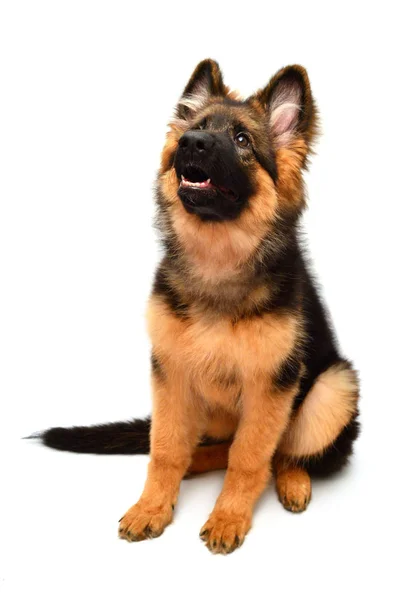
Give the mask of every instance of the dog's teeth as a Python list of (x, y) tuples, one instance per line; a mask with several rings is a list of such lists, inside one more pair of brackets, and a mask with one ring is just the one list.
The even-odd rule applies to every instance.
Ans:
[(195, 187), (200, 188), (207, 187), (212, 184), (211, 183), (211, 179), (210, 178), (204, 181), (200, 182), (193, 182), (187, 179), (182, 175), (181, 176), (181, 183), (186, 186), (191, 187)]

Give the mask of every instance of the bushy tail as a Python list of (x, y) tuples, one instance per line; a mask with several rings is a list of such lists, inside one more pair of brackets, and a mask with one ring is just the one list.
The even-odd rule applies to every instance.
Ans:
[(69, 428), (51, 428), (41, 433), (32, 435), (29, 439), (34, 438), (40, 439), (44, 445), (55, 449), (79, 453), (106, 454), (148, 454), (150, 449), (150, 431), (151, 417), (144, 419), (136, 419), (132, 421), (109, 423), (91, 426), (77, 426)]

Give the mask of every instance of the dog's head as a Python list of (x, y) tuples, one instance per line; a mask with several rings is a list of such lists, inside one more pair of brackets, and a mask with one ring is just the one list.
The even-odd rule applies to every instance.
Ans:
[(201, 231), (205, 240), (211, 229), (215, 240), (218, 223), (228, 232), (228, 227), (252, 237), (251, 245), (253, 249), (273, 222), (289, 215), (292, 220), (300, 213), (304, 203), (302, 175), (316, 130), (316, 113), (305, 68), (296, 65), (284, 68), (273, 77), (266, 87), (244, 100), (225, 85), (218, 64), (211, 60), (205, 60), (198, 65), (189, 81), (177, 106), (175, 117), (171, 123), (163, 153), (159, 179), (159, 203), (176, 235), (187, 239), (191, 229), (198, 239)]

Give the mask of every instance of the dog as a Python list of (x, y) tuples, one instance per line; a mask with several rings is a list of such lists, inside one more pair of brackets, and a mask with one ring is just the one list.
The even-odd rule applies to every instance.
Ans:
[(53, 428), (39, 435), (49, 447), (77, 452), (150, 454), (147, 480), (140, 500), (120, 519), (119, 536), (127, 541), (138, 541), (159, 536), (172, 520), (182, 477), (217, 469), (227, 469), (222, 490), (200, 536), (211, 552), (227, 554), (240, 547), (251, 526), (253, 507), (274, 473), (278, 497), (285, 508), (293, 512), (305, 511), (311, 498), (311, 477), (333, 474), (347, 463), (359, 431), (358, 410), (359, 382), (356, 370), (339, 352), (335, 336), (299, 240), (298, 223), (306, 203), (303, 175), (318, 132), (318, 116), (306, 70), (298, 64), (281, 69), (263, 88), (245, 100), (225, 85), (218, 63), (207, 58), (197, 66), (181, 96), (167, 134), (156, 185), (157, 221), (165, 254), (158, 266), (148, 307), (148, 325), (152, 346), (151, 362), (153, 402), (152, 418), (87, 427)]

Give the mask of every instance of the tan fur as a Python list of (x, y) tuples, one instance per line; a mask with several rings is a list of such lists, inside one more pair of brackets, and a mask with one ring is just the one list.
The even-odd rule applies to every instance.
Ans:
[[(129, 541), (160, 534), (172, 517), (171, 507), (176, 501), (180, 482), (190, 464), (191, 456), (200, 436), (207, 432), (207, 419), (218, 409), (241, 416), (229, 457), (229, 466), (223, 491), (216, 505), (216, 515), (234, 512), (240, 518), (235, 530), (237, 536), (250, 525), (253, 506), (269, 478), (272, 455), (287, 422), (296, 389), (279, 393), (267, 384), (283, 358), (288, 355), (299, 334), (298, 320), (290, 315), (270, 314), (264, 317), (234, 324), (227, 319), (218, 319), (202, 314), (184, 320), (177, 318), (159, 298), (152, 296), (148, 313), (149, 328), (156, 357), (162, 362), (164, 377), (153, 377), (154, 399), (151, 444), (151, 459), (146, 485), (140, 501), (128, 511), (121, 521), (120, 535)], [(237, 373), (237, 381), (226, 387), (226, 375), (230, 372)], [(225, 394), (215, 394), (216, 382), (222, 379)], [(230, 533), (232, 523), (228, 521), (225, 526)], [(215, 527), (217, 531), (221, 524), (218, 518)], [(240, 403), (237, 395), (240, 389)]]
[[(190, 125), (184, 121), (178, 126), (173, 123), (163, 150), (160, 183), (164, 199), (169, 205), (172, 227), (178, 239), (194, 273), (205, 282), (214, 284), (218, 281), (229, 280), (240, 272), (243, 267), (255, 254), (262, 238), (267, 235), (277, 216), (278, 197), (282, 206), (301, 207), (304, 202), (304, 193), (301, 169), (304, 165), (308, 150), (307, 144), (303, 138), (293, 138), (289, 145), (278, 149), (276, 155), (279, 176), (276, 189), (267, 172), (257, 164), (253, 174), (256, 190), (247, 209), (234, 222), (202, 222), (194, 215), (186, 212), (178, 196), (179, 182), (174, 168), (170, 166), (171, 157), (177, 149), (179, 138)], [(249, 116), (238, 110), (242, 122), (249, 121), (248, 128), (255, 127)], [(261, 107), (255, 103), (256, 110), (262, 111)]]
[(290, 413), (292, 401), (297, 389), (289, 392), (274, 393), (259, 380), (246, 380), (243, 391), (243, 409), (237, 432), (229, 453), (229, 463), (222, 491), (209, 518), (201, 530), (201, 536), (212, 552), (230, 552), (241, 543), (251, 524), (254, 505), (270, 478), (271, 462), (276, 446), (285, 427)]
[(275, 466), (276, 488), (279, 498), (284, 507), (291, 512), (303, 512), (307, 507), (311, 498), (311, 479), (307, 472), (303, 468), (291, 466), (278, 460)]
[[(207, 422), (204, 434), (209, 437), (223, 440), (227, 440), (233, 437), (237, 428), (239, 420), (239, 415), (234, 412), (229, 412), (224, 409), (226, 408), (221, 407), (222, 401), (219, 406), (212, 408), (209, 405), (207, 412)], [(214, 401), (212, 405), (216, 405)]]
[[(189, 467), (192, 453), (200, 435), (207, 432), (207, 421), (218, 409), (241, 417), (229, 455), (229, 466), (223, 489), (210, 520), (208, 542), (212, 550), (224, 551), (222, 543), (231, 551), (236, 539), (243, 537), (250, 526), (253, 506), (269, 478), (271, 460), (278, 441), (286, 425), (296, 389), (279, 393), (268, 383), (283, 357), (287, 356), (298, 337), (298, 320), (288, 315), (271, 315), (235, 324), (226, 319), (216, 319), (201, 313), (184, 320), (177, 318), (159, 298), (152, 296), (148, 313), (149, 328), (156, 356), (162, 362), (164, 377), (153, 377), (154, 400), (151, 442), (151, 459), (146, 485), (140, 501), (128, 511), (121, 521), (120, 535), (129, 541), (160, 534), (172, 517), (171, 506), (175, 504), (181, 479)], [(227, 373), (236, 373), (236, 378), (226, 386)], [(222, 533), (215, 547), (216, 533), (222, 528)], [(225, 394), (218, 393), (218, 380)]]
[(287, 430), (280, 445), (279, 450), (284, 454), (300, 458), (320, 453), (334, 441), (356, 412), (358, 397), (358, 385), (355, 373), (341, 363), (330, 368), (319, 376)]
[(151, 435), (151, 460), (149, 464), (146, 484), (139, 502), (130, 508), (121, 520), (119, 531), (120, 537), (132, 541), (138, 541), (150, 537), (157, 537), (171, 521), (173, 508), (177, 499), (180, 483), (190, 464), (192, 453), (199, 440), (201, 425), (201, 414), (195, 400), (188, 402), (187, 394), (189, 393), (182, 379), (176, 376), (161, 378), (153, 377), (153, 421)]
[[(296, 292), (288, 305), (272, 303), (284, 286), (284, 279), (269, 277), (272, 271), (260, 276), (257, 267), (264, 266), (284, 249), (285, 226), (293, 224), (305, 204), (302, 173), (317, 130), (317, 120), (306, 71), (297, 65), (290, 67), (304, 79), (303, 96), (297, 87), (284, 87), (276, 96), (276, 85), (286, 71), (279, 72), (265, 88), (251, 97), (244, 106), (221, 102), (225, 96), (236, 98), (224, 84), (217, 63), (208, 60), (199, 64), (187, 86), (177, 111), (177, 118), (172, 120), (163, 151), (158, 181), (158, 193), (160, 228), (168, 241), (168, 252), (159, 268), (155, 287), (148, 306), (148, 327), (157, 368), (153, 376), (153, 414), (151, 432), (151, 458), (146, 485), (139, 502), (128, 511), (121, 521), (120, 536), (132, 541), (159, 535), (171, 519), (183, 475), (223, 468), (227, 469), (222, 491), (209, 518), (200, 532), (210, 551), (228, 553), (240, 545), (251, 525), (254, 505), (270, 478), (274, 458), (278, 493), (285, 507), (293, 511), (304, 510), (311, 496), (311, 484), (307, 472), (293, 464), (296, 458), (318, 454), (331, 444), (356, 411), (357, 383), (353, 372), (344, 364), (329, 369), (319, 377), (291, 422), (291, 413), (305, 365), (285, 382), (285, 367), (292, 358), (300, 364), (303, 357), (304, 332), (301, 291)], [(233, 220), (205, 221), (186, 211), (178, 195), (179, 184), (173, 163), (181, 135), (193, 127), (202, 128), (201, 119), (222, 111), (230, 117), (224, 131), (235, 141), (239, 122), (253, 139), (254, 156), (243, 154), (241, 158), (253, 193)], [(270, 151), (262, 144), (265, 170), (255, 156), (258, 145), (267, 137)], [(224, 442), (208, 446), (198, 446), (204, 435)], [(206, 126), (217, 132), (223, 120), (218, 118)], [(199, 77), (206, 70), (208, 78)]]
[[(257, 307), (267, 302), (271, 295), (271, 288), (262, 283), (250, 289), (245, 278), (240, 274), (235, 279), (218, 279), (216, 276), (214, 285), (210, 285), (209, 281), (197, 276), (191, 270), (184, 278), (177, 274), (166, 271), (165, 275), (174, 287), (180, 294), (182, 298), (188, 297), (192, 298), (196, 295), (196, 303), (199, 310), (204, 310), (207, 304), (204, 300), (203, 294), (206, 294), (207, 299), (213, 299), (218, 302), (228, 304), (231, 316), (233, 322), (237, 314), (244, 315), (248, 312), (252, 312)], [(188, 289), (188, 280), (190, 280), (190, 288)], [(238, 282), (242, 282), (242, 285), (238, 286)]]
[(262, 317), (233, 323), (229, 318), (193, 311), (188, 319), (182, 320), (174, 315), (160, 298), (153, 296), (150, 300), (148, 312), (149, 331), (156, 353), (174, 374), (183, 370), (190, 378), (194, 387), (201, 391), (227, 373), (234, 371), (240, 374), (244, 380), (262, 373), (265, 379), (273, 374), (286, 356), (290, 353), (301, 331), (301, 323), (296, 315), (288, 314), (267, 314)]
[(276, 159), (278, 166), (279, 176), (277, 184), (278, 188), (279, 196), (282, 202), (285, 206), (294, 207), (292, 206), (302, 207), (304, 203), (304, 194), (303, 183), (300, 170), (305, 160), (307, 153), (307, 148), (304, 140), (301, 139), (292, 141), (289, 147), (283, 147), (278, 150), (276, 155)]
[(209, 446), (202, 446), (197, 448), (192, 458), (192, 461), (188, 470), (188, 475), (192, 475), (215, 470), (226, 469), (228, 464), (228, 460), (230, 445), (227, 441), (226, 443), (221, 443)]
[(177, 123), (170, 127), (170, 129), (167, 134), (166, 139), (161, 157), (161, 173), (167, 172), (170, 168), (171, 157), (176, 150), (180, 136), (189, 128), (187, 122), (182, 120), (179, 124)]
[[(170, 206), (172, 226), (183, 248), (187, 259), (197, 275), (205, 281), (213, 282), (233, 277), (256, 251), (262, 238), (267, 232), (275, 217), (277, 202), (277, 197), (272, 181), (266, 172), (258, 165), (254, 176), (257, 181), (257, 190), (249, 206), (238, 219), (232, 222), (202, 222), (194, 215), (188, 214), (182, 205), (177, 194), (179, 185), (174, 168), (169, 170), (161, 176), (161, 185), (164, 196)], [(172, 149), (168, 146), (168, 152)]]

